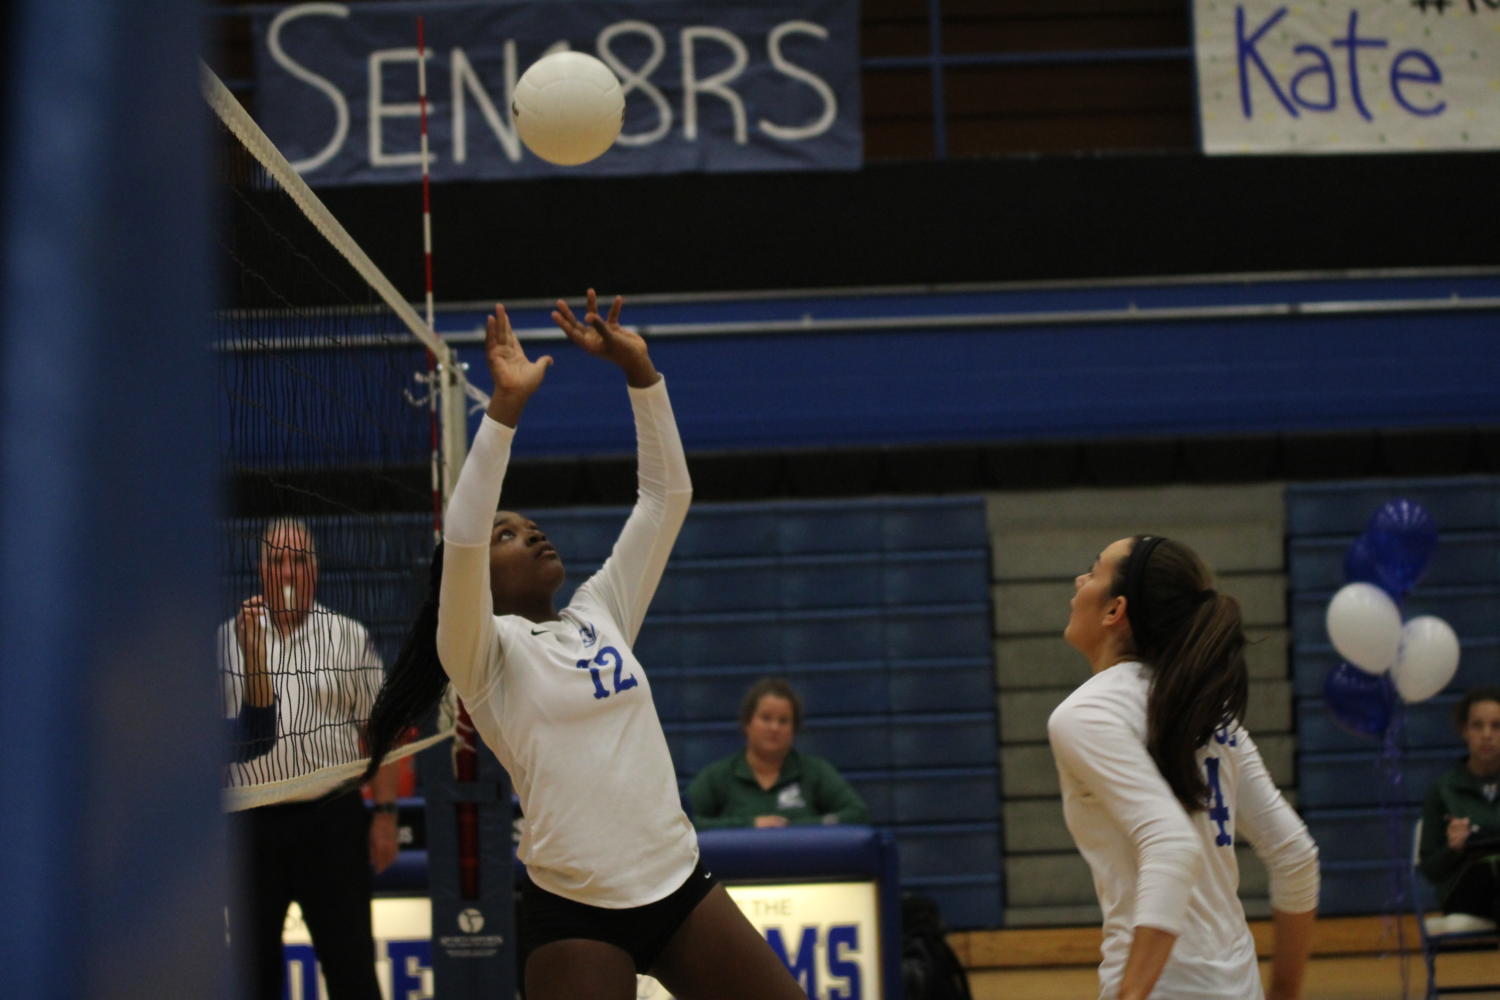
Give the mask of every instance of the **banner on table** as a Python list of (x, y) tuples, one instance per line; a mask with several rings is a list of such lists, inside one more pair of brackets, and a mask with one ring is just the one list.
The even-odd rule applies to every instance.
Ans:
[[(857, 0), (716, 0), (711, 5), (662, 0), (537, 2), (341, 4), (324, 2), (255, 10), (256, 116), (271, 138), (310, 183), (328, 185), (408, 181), (420, 176), (417, 17), (423, 17), (432, 177), (438, 181), (519, 178), (561, 174), (598, 175), (858, 168), (862, 161)], [(564, 169), (541, 161), (523, 147), (514, 126), (510, 102), (516, 80), (536, 58), (566, 48), (602, 58), (620, 78), (627, 98), (624, 128), (614, 147), (593, 163)]]
[(1209, 154), (1451, 151), (1500, 148), (1500, 0), (1193, 0), (1201, 146)]

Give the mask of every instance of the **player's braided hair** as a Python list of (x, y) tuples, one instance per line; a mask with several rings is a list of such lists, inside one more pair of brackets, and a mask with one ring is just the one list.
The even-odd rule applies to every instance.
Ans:
[(1112, 584), (1112, 594), (1124, 595), (1136, 656), (1152, 670), (1147, 710), (1147, 748), (1180, 803), (1191, 813), (1205, 808), (1209, 790), (1194, 755), (1220, 727), (1236, 725), (1243, 719), (1248, 699), (1248, 674), (1244, 656), (1245, 640), (1238, 601), (1213, 589), (1208, 569), (1190, 548), (1169, 538), (1135, 535), (1130, 556), (1123, 560)]
[(383, 759), (409, 727), (422, 721), (442, 697), (449, 681), (437, 654), (436, 637), (438, 618), (438, 604), (443, 562), (443, 546), (439, 542), (432, 557), (427, 594), (409, 630), (397, 657), (387, 674), (375, 701), (367, 728), (367, 738), (370, 763), (358, 782), (363, 783), (373, 778)]

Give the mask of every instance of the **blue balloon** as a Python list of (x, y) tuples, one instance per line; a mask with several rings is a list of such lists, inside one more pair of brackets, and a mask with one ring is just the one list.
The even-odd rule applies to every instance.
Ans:
[(1357, 735), (1377, 737), (1383, 735), (1389, 726), (1397, 704), (1397, 695), (1388, 674), (1373, 675), (1343, 661), (1327, 673), (1324, 685), (1325, 703), (1338, 725)]
[(1365, 582), (1379, 587), (1393, 599), (1399, 602), (1407, 595), (1398, 580), (1381, 563), (1376, 555), (1374, 543), (1368, 531), (1359, 536), (1350, 546), (1344, 559), (1344, 574), (1346, 583)]
[(1372, 517), (1366, 532), (1374, 562), (1399, 590), (1401, 598), (1409, 593), (1424, 573), (1437, 545), (1438, 532), (1435, 521), (1422, 505), (1407, 499), (1397, 499), (1385, 503)]

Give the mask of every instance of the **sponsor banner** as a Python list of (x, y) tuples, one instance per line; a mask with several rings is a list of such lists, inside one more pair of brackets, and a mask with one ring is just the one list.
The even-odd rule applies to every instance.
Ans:
[(1201, 143), (1209, 154), (1310, 152), (1447, 151), (1500, 148), (1500, 0), (1195, 0), (1193, 7)]
[[(877, 885), (873, 881), (774, 885), (725, 885), (729, 894), (788, 967), (812, 1000), (878, 1000), (881, 996), (881, 953)], [(378, 979), (386, 999), (425, 1000), (434, 996), (431, 935), (431, 903), (425, 898), (376, 898), (372, 904)], [(301, 912), (293, 903), (283, 932), (288, 1000), (326, 1000), (327, 993)], [(489, 934), (478, 909), (459, 913), (459, 934), (444, 937), (443, 947), (489, 949), (508, 945), (497, 935)], [(653, 978), (639, 977), (638, 1000), (668, 1000), (669, 995)]]
[[(668, 1), (343, 4), (314, 3), (256, 9), (254, 24), (256, 63), (255, 118), (311, 185), (411, 181), (420, 175), (417, 16), (424, 20), (432, 177), (439, 182), (553, 176), (859, 168), (862, 159), (857, 0), (726, 0), (705, 5)], [(625, 128), (612, 149), (590, 164), (557, 168), (526, 151), (515, 130), (511, 104), (516, 79), (539, 57), (564, 48), (596, 55), (620, 77), (625, 95)]]
[[(726, 885), (726, 890), (754, 926), (760, 930), (812, 1000), (877, 1000), (882, 996), (877, 884), (873, 882), (779, 884), (775, 885)], [(637, 1000), (667, 1000), (670, 995), (651, 977), (639, 977)]]
[[(431, 941), (431, 904), (427, 898), (375, 898), (372, 908), (377, 978), (384, 997), (405, 1000), (431, 1000), (434, 996)], [(287, 1000), (328, 1000), (327, 988), (319, 969), (309, 933), (298, 906), (292, 903), (284, 926), (283, 937)], [(472, 936), (482, 936), (482, 917)]]

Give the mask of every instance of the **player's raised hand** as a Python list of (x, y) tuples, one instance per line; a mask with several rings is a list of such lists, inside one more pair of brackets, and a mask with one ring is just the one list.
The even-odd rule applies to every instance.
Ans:
[(515, 426), (526, 403), (540, 385), (554, 359), (549, 355), (544, 355), (533, 361), (529, 359), (511, 328), (503, 306), (496, 304), (494, 315), (486, 318), (485, 358), (494, 383), (494, 392), (487, 412), (490, 417), (511, 427)]
[(651, 361), (646, 343), (639, 334), (620, 325), (619, 320), (624, 298), (616, 295), (609, 309), (607, 317), (600, 314), (595, 289), (587, 290), (587, 312), (580, 321), (565, 301), (559, 298), (551, 315), (554, 321), (571, 341), (592, 355), (611, 361), (625, 372), (630, 385), (642, 389), (656, 382), (659, 377)]

